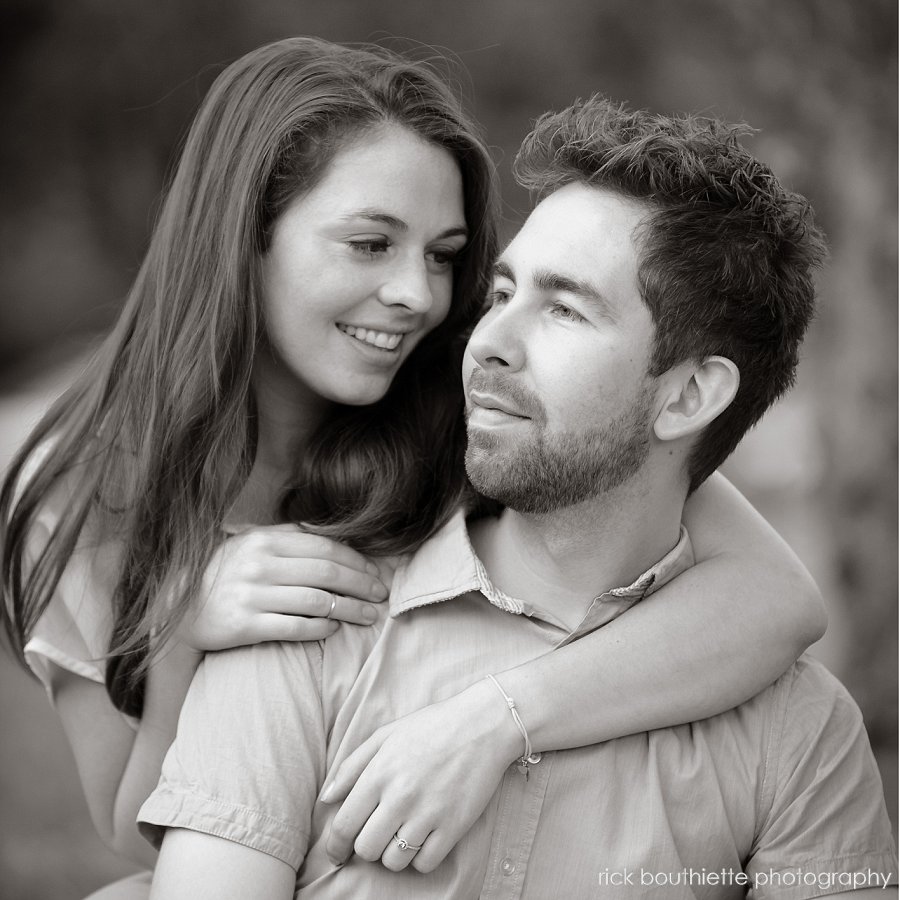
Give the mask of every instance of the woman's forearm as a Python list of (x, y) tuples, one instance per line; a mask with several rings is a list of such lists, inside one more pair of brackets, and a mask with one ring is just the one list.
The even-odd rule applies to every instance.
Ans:
[(142, 718), (116, 794), (113, 812), (113, 846), (118, 853), (141, 864), (153, 866), (157, 853), (137, 830), (136, 819), (139, 808), (157, 785), (164, 757), (175, 736), (179, 714), (192, 679), (203, 655), (180, 643), (176, 643), (161, 652), (148, 673)]
[(699, 562), (608, 625), (538, 659), (497, 675), (505, 690), (515, 699), (535, 750), (564, 749), (705, 718), (742, 703), (776, 679), (825, 629), (822, 600), (812, 579), (784, 542), (725, 480), (717, 477), (693, 502), (685, 518), (694, 541)]
[[(802, 640), (785, 642), (782, 635), (763, 636), (768, 614), (773, 604), (771, 598), (746, 598), (749, 608), (739, 613), (731, 601), (715, 609), (695, 597), (667, 598), (660, 591), (598, 631), (526, 664), (497, 675), (516, 703), (536, 750), (562, 749), (595, 743), (630, 734), (702, 719), (726, 710), (750, 698), (785, 671), (805, 647)], [(679, 575), (680, 587), (689, 592), (720, 563), (712, 561)]]
[(140, 835), (135, 822), (138, 809), (156, 785), (165, 753), (174, 736), (179, 712), (199, 658), (194, 652), (180, 646), (155, 664), (148, 674), (144, 715), (136, 732), (111, 703), (104, 686), (56, 666), (51, 669), (50, 683), (56, 709), (73, 752), (81, 783), (93, 823), (102, 841), (115, 852), (143, 865), (152, 865), (157, 854)]

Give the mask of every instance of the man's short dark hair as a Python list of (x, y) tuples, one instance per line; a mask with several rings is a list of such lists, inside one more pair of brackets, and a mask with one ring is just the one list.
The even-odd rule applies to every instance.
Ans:
[(561, 112), (544, 114), (524, 141), (515, 161), (516, 180), (542, 197), (571, 182), (609, 189), (648, 204), (649, 216), (638, 237), (640, 290), (657, 329), (649, 374), (657, 376), (683, 361), (718, 355), (731, 359), (740, 370), (740, 385), (734, 401), (699, 437), (688, 460), (689, 490), (693, 490), (719, 466), (770, 405), (793, 384), (801, 340), (814, 311), (813, 269), (823, 262), (826, 248), (807, 199), (784, 189), (769, 168), (750, 155), (737, 141), (753, 129), (696, 116), (667, 117), (629, 109), (596, 95)]

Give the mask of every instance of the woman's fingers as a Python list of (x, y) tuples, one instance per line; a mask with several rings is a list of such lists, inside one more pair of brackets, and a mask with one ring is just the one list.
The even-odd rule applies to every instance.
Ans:
[(356, 550), (325, 536), (312, 534), (301, 531), (295, 526), (289, 526), (286, 530), (266, 533), (266, 537), (271, 541), (270, 550), (273, 555), (296, 559), (303, 558), (327, 560), (361, 572), (377, 575), (377, 566)]
[(436, 829), (426, 839), (422, 848), (410, 861), (413, 868), (422, 873), (427, 873), (435, 870), (450, 852), (463, 835), (450, 833)]
[(382, 862), (385, 867), (393, 871), (399, 871), (414, 863), (419, 853), (426, 852), (430, 838), (427, 828), (416, 823), (403, 823), (392, 832), (389, 842), (381, 857)]
[(373, 624), (377, 617), (377, 612), (371, 602), (317, 589), (276, 586), (267, 589), (260, 602), (265, 604), (265, 612), (276, 613), (288, 616), (302, 616), (328, 619), (363, 625)]
[(377, 621), (377, 612), (370, 604), (387, 599), (388, 591), (375, 565), (357, 552), (329, 538), (309, 534), (292, 525), (259, 526), (231, 535), (218, 547), (204, 574), (203, 587), (194, 601), (194, 614), (186, 618), (178, 634), (183, 641), (195, 649), (209, 651), (272, 640), (320, 640), (335, 632), (339, 622), (367, 625)]
[(320, 798), (325, 803), (334, 803), (345, 799), (361, 777), (371, 760), (378, 751), (389, 733), (389, 728), (382, 727), (370, 736), (343, 761), (325, 787)]
[(383, 806), (377, 806), (360, 831), (353, 844), (353, 849), (357, 856), (367, 861), (374, 862), (378, 861), (386, 850), (394, 832), (395, 822), (395, 815)]
[[(332, 821), (328, 838), (326, 842), (326, 851), (329, 858), (336, 864), (344, 864), (354, 850), (355, 841), (370, 818), (378, 807), (378, 796), (377, 791), (358, 784), (340, 808)], [(386, 840), (375, 855), (371, 857), (373, 861), (379, 859), (386, 845)], [(372, 853), (377, 848), (372, 847)]]
[(337, 630), (339, 623), (329, 619), (282, 615), (268, 613), (259, 615), (255, 618), (254, 627), (253, 642), (258, 643), (266, 641), (313, 641), (324, 640)]
[(271, 557), (267, 564), (268, 575), (273, 585), (292, 586), (302, 586), (378, 602), (387, 598), (388, 590), (378, 577), (331, 560), (312, 558)]

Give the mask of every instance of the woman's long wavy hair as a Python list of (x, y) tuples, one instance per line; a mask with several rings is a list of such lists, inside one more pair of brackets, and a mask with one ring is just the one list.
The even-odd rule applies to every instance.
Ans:
[[(411, 550), (445, 520), (465, 492), (460, 361), (465, 337), (482, 303), (495, 246), (495, 186), (493, 164), (478, 131), (434, 69), (379, 47), (346, 47), (311, 38), (294, 38), (261, 47), (238, 60), (217, 77), (189, 131), (146, 255), (117, 324), (76, 383), (51, 408), (15, 458), (0, 492), (0, 522), (5, 523), (2, 550), (3, 623), (19, 656), (75, 550), (112, 542), (120, 562), (107, 667), (107, 691), (118, 709), (140, 716), (151, 634), (170, 632), (184, 611), (221, 536), (221, 524), (249, 475), (255, 455), (256, 432), (251, 370), (263, 333), (259, 261), (266, 251), (274, 222), (292, 199), (315, 184), (345, 142), (378, 125), (393, 122), (450, 151), (463, 177), (465, 214), (471, 237), (455, 272), (452, 305), (445, 322), (423, 340), (403, 366), (386, 398), (369, 408), (337, 407), (300, 461), (296, 489), (285, 499), (284, 516), (306, 521), (366, 552), (389, 553)], [(25, 561), (35, 522), (51, 491), (65, 490), (64, 512), (36, 559)]]

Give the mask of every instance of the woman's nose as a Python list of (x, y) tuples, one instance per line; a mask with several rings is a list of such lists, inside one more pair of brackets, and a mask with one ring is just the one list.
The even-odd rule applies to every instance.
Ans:
[(393, 268), (382, 284), (378, 295), (381, 302), (388, 306), (401, 305), (416, 313), (427, 313), (435, 302), (424, 258), (421, 262), (411, 261)]

